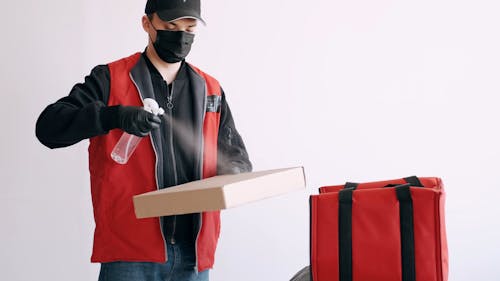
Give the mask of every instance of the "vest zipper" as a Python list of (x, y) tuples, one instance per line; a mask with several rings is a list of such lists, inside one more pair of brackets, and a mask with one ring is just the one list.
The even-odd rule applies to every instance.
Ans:
[(172, 236), (170, 240), (171, 245), (172, 244), (175, 244), (176, 243), (175, 236), (176, 226), (176, 222), (177, 216), (174, 216), (173, 219), (174, 219), (172, 228), (173, 228), (172, 232)]
[[(160, 190), (160, 186), (158, 178), (158, 153), (155, 147), (153, 138), (152, 134), (149, 134), (152, 146), (155, 156), (155, 178), (156, 186), (157, 190)], [(165, 235), (163, 229), (163, 217), (159, 217), (158, 220), (159, 220), (159, 224), (160, 232), (162, 237), (164, 248), (165, 257), (165, 261), (168, 261), (168, 257), (166, 241)], [(129, 73), (129, 76), (134, 84), (138, 92), (141, 99), (141, 100), (145, 99), (141, 92), (140, 89), (137, 84), (132, 75), (132, 73)]]
[[(174, 174), (174, 186), (178, 184), (178, 180), (177, 169), (176, 165), (174, 149), (173, 140), (173, 128), (174, 124), (173, 119), (173, 102), (172, 104), (174, 89), (174, 83), (176, 82), (172, 82), (172, 88), (169, 92), (167, 96), (167, 107), (169, 114), (169, 122), (170, 128), (169, 132), (170, 150), (171, 154), (172, 166)], [(177, 216), (174, 216), (173, 226), (172, 227), (172, 231), (171, 244), (175, 244), (175, 240), (176, 222)]]
[[(207, 86), (205, 81), (204, 105), (203, 108), (203, 116), (202, 121), (203, 123), (201, 127), (201, 150), (200, 155), (200, 179), (204, 178), (203, 172), (204, 158), (203, 160), (204, 150), (204, 138), (203, 131), (206, 114), (206, 113), (208, 90)], [(203, 222), (203, 215), (202, 213), (198, 216), (200, 216), (200, 221), (195, 241), (195, 269), (198, 273), (199, 270), (198, 259), (198, 242), (199, 234), (200, 234)]]

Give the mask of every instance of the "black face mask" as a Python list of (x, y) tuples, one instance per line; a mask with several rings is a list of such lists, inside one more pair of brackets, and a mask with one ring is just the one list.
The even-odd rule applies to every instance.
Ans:
[(194, 40), (194, 34), (183, 31), (156, 30), (157, 34), (156, 40), (153, 45), (159, 57), (164, 61), (170, 63), (176, 63), (183, 60), (189, 53), (191, 49), (191, 46)]

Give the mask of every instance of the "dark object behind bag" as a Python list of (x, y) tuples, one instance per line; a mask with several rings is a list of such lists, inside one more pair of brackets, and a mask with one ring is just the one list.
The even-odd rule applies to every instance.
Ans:
[(311, 196), (310, 202), (311, 210), (311, 276), (314, 281), (441, 281), (447, 281), (448, 271), (448, 260), (444, 216), (444, 192), (442, 182), (439, 178), (421, 178), (411, 177), (404, 179), (357, 184), (351, 183), (339, 186), (329, 186), (320, 188), (320, 194)]
[(295, 275), (294, 275), (290, 281), (311, 281), (311, 277), (310, 279), (311, 274), (310, 270), (310, 266), (306, 266)]

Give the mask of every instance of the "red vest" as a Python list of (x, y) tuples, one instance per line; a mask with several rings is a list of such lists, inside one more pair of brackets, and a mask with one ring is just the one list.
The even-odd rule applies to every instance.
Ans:
[[(91, 191), (94, 210), (95, 228), (92, 262), (134, 261), (163, 263), (167, 260), (166, 249), (159, 218), (137, 219), (134, 212), (132, 196), (159, 189), (156, 183), (156, 172), (157, 157), (150, 137), (143, 138), (133, 155), (126, 165), (116, 164), (109, 155), (124, 131), (115, 128), (105, 135), (95, 137), (90, 139), (89, 153), (89, 165), (91, 181)], [(143, 106), (141, 96), (131, 77), (130, 72), (139, 61), (141, 54), (137, 53), (131, 56), (109, 64), (111, 85), (108, 105), (128, 105)], [(213, 267), (215, 252), (220, 231), (220, 211), (201, 213), (201, 226), (196, 243), (198, 271), (202, 271)], [(217, 141), (220, 118), (220, 113), (214, 112), (206, 112), (203, 129), (203, 178), (216, 176), (217, 158)], [(206, 95), (222, 95), (218, 81), (194, 67), (190, 66), (205, 82)], [(145, 73), (143, 79), (149, 79), (149, 73)]]

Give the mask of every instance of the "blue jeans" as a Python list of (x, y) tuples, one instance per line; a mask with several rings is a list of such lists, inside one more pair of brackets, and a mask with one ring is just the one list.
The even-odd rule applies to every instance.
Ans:
[(194, 245), (181, 243), (179, 244), (167, 244), (168, 261), (164, 263), (138, 262), (118, 262), (102, 263), (99, 277), (99, 281), (209, 281), (209, 271), (207, 270), (198, 273), (195, 267), (195, 254)]

